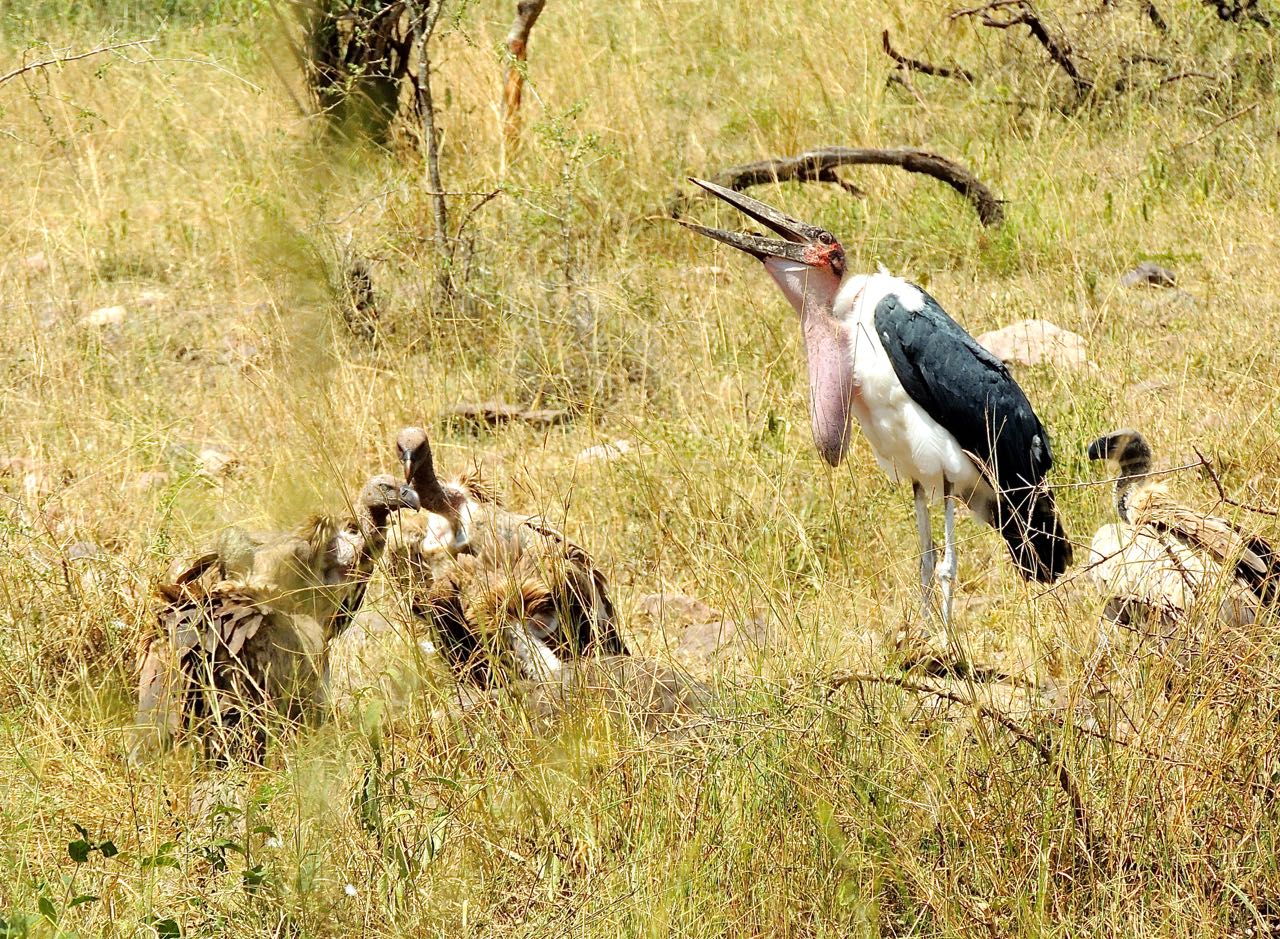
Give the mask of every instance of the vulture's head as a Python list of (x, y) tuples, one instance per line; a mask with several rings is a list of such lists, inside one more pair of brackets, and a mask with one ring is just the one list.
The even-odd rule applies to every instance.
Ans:
[(404, 510), (415, 510), (421, 507), (418, 495), (412, 487), (399, 481), (391, 474), (381, 474), (371, 478), (366, 484), (360, 496), (360, 508), (373, 515), (375, 519), (385, 520), (393, 512)]
[(1142, 474), (1149, 471), (1152, 458), (1152, 451), (1144, 436), (1135, 429), (1121, 429), (1100, 437), (1089, 444), (1087, 453), (1090, 460), (1094, 461), (1103, 460), (1116, 463), (1124, 475)]

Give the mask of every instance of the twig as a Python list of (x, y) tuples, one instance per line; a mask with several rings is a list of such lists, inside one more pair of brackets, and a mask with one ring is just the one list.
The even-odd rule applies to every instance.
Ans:
[(1200, 463), (1195, 465), (1200, 467), (1210, 480), (1217, 491), (1220, 502), (1235, 507), (1258, 514), (1275, 518), (1280, 518), (1280, 510), (1273, 509), (1241, 502), (1232, 498), (1227, 495), (1218, 474), (1210, 460), (1202, 454), (1200, 450), (1193, 446), (1194, 451), (1200, 459)]
[(972, 84), (975, 80), (973, 74), (958, 66), (954, 69), (938, 66), (919, 60), (908, 57), (894, 50), (891, 44), (888, 29), (882, 31), (882, 42), (884, 52), (903, 69), (937, 77), (950, 78), (957, 78)]
[(509, 147), (518, 140), (520, 129), (519, 112), (524, 84), (529, 39), (533, 28), (545, 5), (546, 0), (520, 0), (517, 4), (517, 14), (506, 39), (506, 47), (511, 57), (504, 88), (504, 137)]
[[(960, 17), (978, 15), (985, 26), (1001, 30), (1023, 25), (1029, 29), (1030, 33), (1044, 48), (1051, 59), (1071, 80), (1079, 96), (1084, 97), (1094, 92), (1094, 83), (1082, 75), (1072, 59), (1069, 45), (1051, 32), (1040, 18), (1030, 0), (997, 0), (982, 6), (958, 11), (947, 17), (953, 20)], [(1018, 8), (1005, 19), (998, 19), (992, 15), (994, 10)]]
[(29, 71), (79, 60), (125, 48), (156, 43), (157, 37), (147, 38), (143, 39), (99, 47), (80, 53), (68, 55), (62, 55), (24, 65), (0, 77), (0, 86)]
[(454, 234), (454, 241), (460, 240), (468, 224), (477, 211), (489, 202), (504, 192), (503, 188), (500, 187), (489, 192), (483, 194), (481, 198), (469, 208), (463, 217)]
[(1074, 819), (1090, 858), (1107, 857), (1106, 848), (1091, 827), (1083, 797), (1073, 777), (1061, 758), (1052, 752), (1047, 745), (1033, 735), (1007, 714), (996, 708), (941, 688), (893, 676), (862, 673), (848, 673), (833, 677), (831, 684), (832, 692), (850, 683), (890, 685), (903, 690), (932, 695), (962, 706), (975, 708), (979, 714), (998, 723), (1018, 740), (1032, 749), (1055, 775), (1070, 803)]
[[(731, 167), (712, 176), (711, 180), (736, 192), (757, 185), (788, 181), (836, 183), (848, 189), (848, 185), (836, 176), (835, 168), (847, 165), (884, 165), (897, 166), (909, 172), (922, 173), (945, 183), (967, 198), (974, 207), (982, 224), (989, 226), (999, 225), (1003, 220), (1003, 204), (986, 185), (965, 168), (942, 156), (913, 148), (866, 148), (830, 147), (805, 152), (793, 157), (772, 159)], [(685, 198), (678, 195), (668, 208), (672, 217), (679, 216)]]
[(1258, 107), (1259, 103), (1255, 102), (1221, 119), (1205, 131), (1193, 138), (1176, 145), (1172, 149), (1176, 151), (1189, 147), (1203, 140), (1214, 133), (1225, 125), (1237, 119), (1254, 110)]

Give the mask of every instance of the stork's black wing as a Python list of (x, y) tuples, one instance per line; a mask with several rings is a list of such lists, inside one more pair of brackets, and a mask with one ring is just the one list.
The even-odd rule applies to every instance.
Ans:
[(923, 290), (922, 308), (910, 309), (895, 293), (882, 298), (873, 314), (876, 331), (899, 379), (910, 398), (971, 454), (998, 497), (996, 526), (1000, 529), (1021, 571), (1032, 578), (1053, 581), (1071, 561), (1071, 549), (1056, 515), (1051, 494), (1039, 487), (1053, 464), (1047, 434), (1030, 403), (1001, 360), (983, 348)]
[(873, 314), (877, 333), (898, 377), (910, 397), (960, 443), (961, 447), (976, 457), (993, 488), (1004, 490), (1038, 485), (1053, 465), (1045, 431), (1026, 397), (1002, 361), (983, 348), (926, 293), (921, 310), (911, 310), (893, 293), (881, 300)]

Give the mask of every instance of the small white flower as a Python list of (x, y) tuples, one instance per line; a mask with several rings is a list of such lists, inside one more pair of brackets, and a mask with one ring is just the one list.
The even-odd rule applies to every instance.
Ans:
[(353, 898), (357, 896), (358, 894), (357, 888), (351, 883), (347, 883), (344, 887), (344, 891), (347, 896)]
[(283, 845), (282, 840), (277, 836), (270, 836), (265, 843), (266, 847), (270, 849), (280, 849)]

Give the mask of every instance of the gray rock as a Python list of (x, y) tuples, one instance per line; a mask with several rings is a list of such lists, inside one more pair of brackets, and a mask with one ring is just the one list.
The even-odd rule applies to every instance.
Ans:
[(1126, 273), (1120, 279), (1121, 285), (1127, 288), (1146, 286), (1166, 288), (1172, 288), (1176, 286), (1176, 276), (1174, 272), (1151, 261), (1145, 261)]

